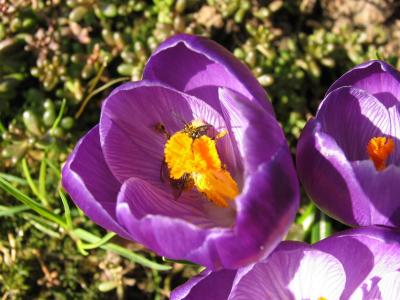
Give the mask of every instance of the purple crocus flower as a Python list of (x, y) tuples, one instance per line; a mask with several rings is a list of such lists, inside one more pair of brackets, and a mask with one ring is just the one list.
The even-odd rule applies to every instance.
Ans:
[(171, 295), (171, 300), (200, 300), (204, 299), (221, 300), (274, 299), (310, 299), (314, 300), (333, 299), (380, 299), (391, 300), (400, 299), (400, 233), (381, 227), (367, 227), (359, 229), (352, 229), (321, 241), (313, 245), (297, 242), (282, 242), (270, 256), (252, 265), (235, 270), (204, 271), (173, 291)]
[(333, 217), (347, 224), (367, 226), (373, 224), (391, 226), (400, 226), (400, 201), (398, 201), (400, 193), (400, 118), (400, 75), (393, 67), (382, 61), (374, 60), (357, 66), (338, 79), (329, 89), (317, 112), (316, 117), (308, 122), (299, 140), (297, 151), (297, 164), (299, 177), (308, 193), (321, 209)]
[(160, 255), (175, 259), (187, 260), (213, 268), (235, 268), (251, 263), (268, 254), (281, 240), (294, 218), (298, 205), (299, 195), (298, 184), (290, 153), (282, 131), (276, 120), (266, 94), (248, 69), (221, 46), (207, 39), (188, 35), (177, 35), (167, 40), (153, 53), (144, 70), (143, 80), (122, 85), (113, 91), (103, 104), (99, 124), (82, 138), (69, 158), (62, 172), (62, 183), (75, 203), (95, 222), (105, 228), (144, 245)]

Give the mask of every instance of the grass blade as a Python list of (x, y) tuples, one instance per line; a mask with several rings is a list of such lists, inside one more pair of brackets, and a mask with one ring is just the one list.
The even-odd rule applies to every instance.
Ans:
[(50, 130), (50, 132), (53, 132), (55, 128), (57, 128), (64, 114), (65, 109), (66, 105), (66, 101), (65, 97), (62, 101), (61, 107), (59, 113), (52, 126)]
[(61, 199), (64, 207), (64, 214), (66, 222), (67, 228), (72, 230), (73, 228), (71, 215), (70, 208), (68, 202), (64, 193), (60, 190), (59, 193)]
[(0, 172), (0, 177), (1, 177), (9, 181), (10, 182), (15, 183), (20, 185), (24, 185), (24, 186), (28, 184), (26, 180), (22, 178), (12, 175)]
[(39, 193), (44, 199), (48, 199), (45, 197), (47, 196), (46, 189), (46, 161), (44, 158), (41, 162), (40, 166), (39, 175)]
[(20, 205), (11, 207), (4, 206), (0, 206), (0, 217), (7, 217), (12, 216), (19, 213), (26, 211), (30, 209), (28, 206), (24, 205)]
[(42, 196), (40, 193), (38, 188), (34, 182), (31, 176), (29, 169), (29, 167), (25, 158), (23, 158), (21, 162), (21, 164), (24, 176), (26, 180), (34, 195), (41, 201), (44, 206), (48, 206), (48, 203), (46, 198), (42, 197)]
[[(160, 264), (128, 250), (118, 245), (112, 243), (108, 243), (101, 246), (100, 248), (108, 250), (120, 255), (131, 260), (131, 261), (142, 265), (158, 271), (170, 270), (172, 266)], [(74, 230), (74, 234), (82, 240), (91, 243), (98, 243), (101, 239), (89, 232), (79, 228), (79, 229)]]
[(42, 205), (35, 201), (25, 194), (21, 192), (13, 186), (6, 180), (0, 176), (0, 188), (4, 190), (7, 193), (12, 196), (17, 200), (29, 207), (40, 215), (64, 228), (66, 228), (66, 224), (61, 217), (53, 213), (48, 210)]
[(88, 250), (98, 248), (105, 244), (111, 239), (115, 236), (116, 236), (116, 233), (112, 232), (108, 232), (103, 238), (101, 238), (98, 242), (89, 244), (83, 244), (82, 247), (86, 250)]
[(78, 111), (75, 115), (75, 117), (76, 119), (80, 117), (84, 110), (86, 106), (92, 97), (108, 88), (113, 85), (119, 82), (125, 81), (131, 79), (128, 77), (122, 77), (114, 80), (112, 80), (98, 88), (89, 94), (83, 101)]

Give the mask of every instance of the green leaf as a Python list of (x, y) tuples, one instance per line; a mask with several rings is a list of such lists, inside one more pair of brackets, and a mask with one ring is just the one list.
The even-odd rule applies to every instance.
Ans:
[(112, 232), (108, 232), (105, 236), (98, 241), (99, 242), (88, 244), (84, 244), (82, 245), (83, 249), (88, 250), (98, 248), (105, 244), (115, 236), (116, 236), (116, 233)]
[(25, 185), (24, 186), (28, 184), (26, 180), (22, 178), (9, 174), (3, 173), (0, 172), (0, 177), (1, 177), (9, 181), (10, 182), (21, 185)]
[(23, 217), (37, 229), (42, 232), (54, 238), (60, 239), (61, 237), (60, 233), (56, 231), (55, 230), (57, 226), (56, 224), (51, 222), (36, 215), (29, 213), (25, 213), (24, 212)]
[(46, 197), (46, 161), (44, 158), (41, 162), (40, 166), (39, 175), (39, 193), (44, 199), (48, 199)]
[(162, 259), (164, 261), (168, 263), (177, 263), (187, 265), (198, 266), (200, 266), (192, 262), (183, 260), (175, 260), (167, 258), (163, 256)]
[(26, 211), (30, 209), (28, 206), (24, 205), (20, 205), (16, 206), (9, 207), (5, 206), (0, 206), (0, 217), (5, 217), (12, 216), (15, 214)]
[(314, 221), (316, 217), (317, 208), (316, 207), (313, 203), (309, 203), (311, 204), (308, 204), (301, 216), (296, 220), (296, 223), (301, 225), (303, 228), (304, 232), (305, 232), (309, 231), (314, 222)]
[(40, 199), (43, 205), (46, 206), (48, 205), (47, 199), (41, 195), (38, 188), (34, 182), (31, 176), (29, 169), (29, 167), (25, 158), (24, 157), (21, 161), (21, 164), (24, 176), (27, 182), (33, 193), (36, 196)]
[(55, 165), (52, 161), (46, 158), (44, 159), (46, 162), (46, 163), (49, 167), (52, 170), (59, 180), (61, 179), (61, 175), (60, 168)]
[(332, 235), (332, 224), (324, 213), (321, 213), (321, 218), (319, 223), (320, 239), (324, 239)]
[[(170, 270), (172, 266), (160, 264), (128, 250), (118, 245), (112, 243), (108, 243), (100, 246), (100, 248), (108, 250), (120, 255), (131, 260), (132, 262), (137, 263), (155, 270), (163, 271), (164, 270)], [(78, 237), (84, 241), (91, 243), (98, 243), (101, 239), (89, 232), (79, 228), (74, 230), (74, 234)]]
[(75, 118), (79, 118), (83, 112), (90, 99), (97, 94), (103, 91), (113, 85), (120, 82), (125, 81), (131, 79), (128, 77), (122, 77), (120, 78), (119, 78), (112, 80), (98, 88), (89, 94), (83, 101), (78, 111), (75, 115)]
[(56, 223), (61, 227), (66, 228), (66, 224), (61, 217), (47, 210), (44, 206), (30, 198), (30, 197), (23, 193), (13, 186), (6, 180), (0, 176), (0, 188), (13, 197), (24, 204), (29, 207), (43, 217)]
[(57, 117), (54, 122), (50, 130), (50, 132), (53, 132), (58, 126), (61, 121), (62, 118), (65, 110), (66, 105), (66, 101), (65, 97), (62, 101), (61, 107)]
[(62, 191), (61, 189), (59, 192), (59, 194), (61, 199), (64, 207), (64, 216), (66, 221), (66, 225), (68, 229), (72, 230), (73, 228), (71, 214), (69, 205), (65, 195)]

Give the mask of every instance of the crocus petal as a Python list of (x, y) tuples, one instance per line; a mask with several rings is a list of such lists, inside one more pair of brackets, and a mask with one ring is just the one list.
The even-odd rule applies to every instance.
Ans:
[[(182, 195), (179, 199), (175, 199), (173, 195), (166, 189), (158, 189), (147, 182), (137, 178), (131, 178), (124, 183), (120, 192), (119, 199), (125, 203), (129, 203), (129, 207), (131, 212), (134, 217), (140, 220), (147, 216), (154, 215), (160, 215), (176, 219), (181, 219), (201, 228), (205, 228), (222, 227), (224, 222), (230, 221), (228, 227), (232, 224), (235, 215), (234, 211), (227, 209), (220, 208), (220, 214), (209, 215), (208, 205), (204, 204), (210, 202), (198, 193), (194, 192), (192, 193), (188, 192)], [(142, 198), (146, 198), (148, 201), (142, 201)]]
[(317, 250), (306, 249), (301, 245), (299, 248), (289, 251), (276, 251), (266, 260), (255, 265), (238, 281), (235, 278), (235, 283), (229, 298), (229, 300), (262, 299), (318, 299), (321, 297), (325, 297), (329, 299), (339, 299), (345, 284), (345, 275), (341, 262), (331, 255)]
[(286, 233), (291, 223), (298, 208), (299, 191), (297, 185), (297, 180), (293, 171), (289, 166), (291, 165), (291, 157), (285, 145), (276, 154), (270, 162), (260, 165), (255, 173), (249, 176), (246, 181), (241, 195), (235, 199), (237, 210), (236, 225), (234, 230), (216, 239), (216, 246), (224, 265), (231, 268), (236, 268), (261, 258), (269, 253), (279, 242)]
[(159, 84), (142, 81), (134, 85), (130, 84), (127, 89), (120, 89), (107, 98), (103, 106), (100, 123), (100, 135), (103, 152), (106, 160), (113, 174), (121, 183), (131, 177), (136, 177), (147, 181), (160, 188), (163, 184), (160, 179), (160, 171), (164, 156), (164, 148), (167, 138), (163, 133), (157, 132), (156, 125), (162, 123), (170, 134), (183, 129), (184, 125), (201, 116), (201, 119), (217, 128), (225, 128), (223, 118), (209, 106), (194, 97), (186, 95)]
[(382, 299), (397, 299), (399, 295), (400, 255), (400, 232), (384, 227), (365, 227), (363, 228), (347, 230), (319, 242), (311, 246), (301, 242), (283, 242), (267, 257), (253, 264), (238, 269), (234, 279), (224, 277), (222, 272), (216, 272), (204, 271), (200, 276), (178, 288), (176, 294), (182, 295), (180, 299), (190, 300), (194, 298), (197, 284), (201, 284), (202, 280), (214, 279), (207, 281), (207, 288), (198, 289), (202, 294), (204, 299), (222, 299), (209, 296), (221, 285), (231, 287), (231, 291), (227, 300), (268, 299)]
[(183, 285), (172, 291), (170, 299), (173, 300), (201, 300), (205, 299), (220, 300), (227, 300), (232, 286), (232, 283), (236, 274), (236, 270), (224, 270), (213, 272), (206, 270), (200, 274), (194, 277), (187, 282)]
[(383, 277), (379, 282), (377, 288), (379, 291), (382, 298), (383, 299), (393, 300), (400, 299), (400, 272), (396, 271), (389, 274), (383, 276)]
[(394, 141), (395, 145), (393, 153), (389, 156), (388, 163), (389, 164), (393, 164), (400, 165), (400, 104), (392, 106), (388, 110), (389, 117), (390, 123), (390, 136)]
[(99, 128), (96, 126), (91, 130), (79, 141), (62, 170), (62, 185), (69, 194), (77, 206), (89, 217), (95, 222), (108, 230), (115, 232), (128, 239), (129, 235), (122, 226), (117, 223), (115, 212), (116, 200), (120, 187), (119, 181), (115, 180), (104, 160), (103, 154), (100, 145)]
[(378, 99), (387, 107), (389, 107), (398, 103), (400, 98), (400, 91), (399, 87), (400, 81), (400, 77), (398, 71), (390, 65), (381, 60), (372, 60), (355, 67), (340, 77), (328, 90), (327, 94), (336, 89), (343, 86), (352, 86), (367, 91)]
[(220, 106), (218, 98), (218, 87), (224, 87), (229, 88), (241, 94), (253, 102), (257, 103), (273, 115), (273, 109), (264, 90), (254, 77), (249, 69), (228, 51), (213, 41), (197, 36), (183, 34), (179, 34), (163, 42), (152, 55), (146, 65), (144, 70), (143, 79), (160, 81), (169, 85), (176, 89), (198, 97), (205, 101), (218, 111), (220, 111)]
[[(145, 181), (135, 178), (131, 178), (124, 183), (118, 196), (117, 210), (117, 217), (119, 222), (124, 225), (135, 241), (143, 244), (160, 255), (175, 259), (179, 259), (190, 260), (190, 250), (199, 248), (203, 244), (209, 230), (195, 225), (194, 226), (196, 213), (189, 212), (190, 208), (171, 199), (166, 198), (166, 193), (161, 190), (157, 190)], [(192, 219), (189, 221), (185, 220), (185, 215)], [(201, 220), (201, 215), (199, 212), (196, 216)], [(177, 235), (180, 239), (177, 243)]]
[[(260, 258), (269, 253), (287, 231), (290, 224), (298, 208), (298, 182), (292, 166), (292, 162), (289, 149), (281, 129), (275, 119), (271, 119), (271, 115), (253, 104), (246, 101), (238, 94), (227, 89), (220, 89), (220, 96), (223, 107), (223, 113), (229, 129), (235, 137), (240, 152), (243, 157), (246, 177), (241, 195), (235, 199), (237, 211), (236, 226), (233, 232), (222, 237), (216, 241), (217, 248), (225, 265), (236, 267), (247, 264), (256, 258)], [(272, 226), (274, 230), (269, 230)]]
[(390, 124), (388, 121), (389, 115), (387, 110), (381, 102), (370, 94), (362, 90), (351, 87), (341, 87), (328, 94), (321, 104), (317, 114), (316, 119), (321, 125), (321, 130), (332, 137), (345, 153), (348, 160), (359, 160), (368, 159), (366, 149), (367, 145), (371, 138), (385, 134), (389, 134), (390, 128)]
[(308, 122), (303, 131), (297, 147), (297, 168), (299, 176), (307, 192), (320, 208), (333, 217), (347, 224), (368, 224), (369, 216), (369, 205), (366, 197), (356, 178), (351, 164), (347, 159), (341, 148), (337, 144), (330, 136), (320, 131), (320, 125), (316, 119)]
[(342, 299), (350, 299), (352, 295), (356, 300), (361, 298), (356, 296), (373, 292), (380, 278), (400, 269), (400, 233), (396, 231), (383, 227), (365, 227), (363, 228), (349, 230), (339, 233), (332, 237), (319, 242), (314, 247), (322, 251), (329, 253), (339, 259), (343, 265), (346, 273), (347, 280), (345, 290), (342, 295)]
[[(340, 261), (333, 256), (326, 253), (314, 250), (305, 251), (299, 265), (298, 270), (294, 275), (289, 285), (289, 288), (295, 296), (295, 299), (321, 299), (319, 298), (339, 299), (340, 296), (344, 288), (346, 280), (344, 269)], [(293, 258), (294, 254), (290, 257)]]
[(371, 224), (391, 226), (400, 226), (400, 203), (393, 200), (398, 198), (400, 194), (400, 169), (398, 166), (391, 165), (382, 171), (377, 171), (372, 162), (367, 161), (353, 163), (353, 168), (357, 179), (361, 187), (368, 198), (370, 207), (369, 218), (365, 224)]
[(258, 166), (264, 162), (269, 161), (282, 145), (286, 145), (286, 141), (283, 134), (282, 130), (274, 117), (257, 106), (249, 102), (242, 96), (235, 92), (225, 88), (219, 90), (219, 95), (222, 106), (222, 111), (228, 127), (229, 131), (233, 134), (237, 148), (244, 161), (246, 174), (250, 174), (257, 170)]

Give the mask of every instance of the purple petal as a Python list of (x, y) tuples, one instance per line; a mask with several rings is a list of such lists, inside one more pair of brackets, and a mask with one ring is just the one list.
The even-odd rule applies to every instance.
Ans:
[(326, 253), (317, 250), (307, 249), (304, 246), (297, 249), (289, 251), (276, 251), (266, 260), (258, 263), (239, 280), (234, 286), (228, 300), (262, 299), (318, 299), (322, 297), (338, 299), (342, 293), (346, 279), (342, 264), (335, 257)]
[(381, 60), (373, 60), (362, 64), (352, 69), (340, 77), (328, 90), (327, 94), (336, 89), (343, 86), (352, 86), (367, 91), (378, 99), (387, 107), (395, 105), (399, 103), (400, 95), (400, 91), (399, 87), (400, 81), (400, 76), (398, 71), (390, 65)]
[[(124, 183), (118, 196), (117, 210), (117, 216), (118, 220), (128, 231), (135, 240), (143, 244), (160, 255), (175, 259), (190, 260), (190, 251), (201, 247), (210, 229), (208, 229), (194, 225), (192, 222), (201, 221), (201, 214), (191, 212), (190, 207), (168, 198), (166, 194), (142, 180), (135, 178), (131, 178)], [(190, 222), (184, 219), (190, 217)], [(197, 216), (199, 220), (193, 218)], [(207, 248), (203, 251), (209, 251)]]
[(345, 290), (341, 299), (348, 299), (355, 291), (356, 294), (376, 294), (376, 285), (380, 279), (393, 272), (400, 270), (400, 236), (398, 232), (382, 227), (365, 227), (359, 229), (347, 230), (327, 239), (321, 241), (314, 246), (318, 249), (327, 252), (339, 259), (343, 264), (346, 274), (347, 279)]
[(99, 130), (98, 126), (96, 126), (91, 130), (79, 141), (62, 170), (62, 184), (65, 189), (70, 195), (75, 204), (90, 218), (95, 222), (106, 229), (118, 233), (121, 237), (129, 238), (129, 234), (116, 222), (115, 208), (116, 204), (116, 199), (120, 188), (120, 184), (113, 176), (105, 162), (100, 145)]
[(206, 270), (201, 273), (173, 291), (172, 291), (170, 299), (173, 300), (201, 300), (205, 299), (220, 300), (224, 300), (228, 299), (229, 293), (231, 289), (233, 280), (236, 274), (236, 270), (224, 270), (213, 272)]
[(179, 34), (163, 42), (150, 58), (146, 65), (144, 70), (143, 79), (160, 81), (173, 87), (178, 90), (191, 94), (205, 101), (218, 111), (220, 111), (220, 104), (218, 98), (218, 87), (224, 87), (229, 88), (239, 93), (262, 107), (273, 114), (273, 109), (264, 90), (252, 74), (250, 70), (223, 47), (208, 39), (193, 35)]
[(235, 151), (239, 152), (244, 161), (246, 174), (250, 174), (256, 171), (259, 165), (270, 160), (277, 152), (282, 145), (286, 145), (286, 141), (283, 134), (282, 130), (277, 121), (271, 114), (267, 113), (254, 104), (250, 103), (240, 95), (228, 89), (220, 89), (220, 99), (222, 106), (222, 111), (228, 128), (234, 138)]
[[(204, 271), (200, 276), (186, 283), (172, 294), (179, 295), (181, 299), (189, 300), (202, 295), (204, 299), (214, 299), (211, 294), (222, 284), (224, 291), (232, 287), (229, 297), (223, 298), (230, 300), (265, 299), (318, 299), (322, 297), (329, 299), (397, 299), (399, 291), (400, 257), (400, 232), (382, 227), (366, 227), (344, 231), (310, 246), (304, 243), (294, 242), (284, 242), (279, 245), (272, 254), (254, 264), (238, 269), (233, 281), (221, 272)], [(203, 280), (209, 280), (200, 289), (196, 285), (201, 285)]]
[(137, 178), (131, 178), (124, 183), (120, 192), (119, 199), (125, 203), (128, 203), (130, 210), (134, 217), (140, 220), (151, 215), (158, 215), (171, 218), (184, 220), (195, 226), (201, 228), (230, 227), (234, 220), (235, 214), (234, 210), (226, 209), (213, 206), (211, 212), (208, 204), (213, 205), (197, 192), (186, 192), (177, 199), (166, 189), (158, 189), (147, 182)]
[(377, 291), (372, 291), (378, 294), (378, 290), (383, 300), (384, 299), (400, 299), (400, 274), (399, 270), (388, 274), (385, 274), (379, 282), (376, 288)]
[(392, 226), (396, 227), (400, 226), (400, 203), (393, 200), (398, 198), (400, 194), (400, 167), (393, 165), (391, 165), (382, 171), (377, 171), (372, 162), (368, 161), (353, 163), (353, 168), (358, 181), (364, 192), (368, 196), (370, 208), (368, 224)]
[[(246, 182), (243, 192), (235, 201), (237, 205), (237, 217), (235, 226), (231, 228), (213, 227), (204, 226), (199, 220), (205, 222), (210, 221), (209, 217), (202, 219), (200, 212), (196, 215), (198, 219), (194, 219), (194, 208), (189, 206), (184, 207), (181, 203), (167, 198), (165, 194), (139, 179), (130, 179), (124, 184), (118, 197), (117, 214), (119, 222), (125, 226), (134, 239), (142, 243), (157, 253), (171, 258), (189, 260), (216, 269), (222, 266), (226, 268), (236, 268), (254, 261), (267, 254), (277, 245), (284, 235), (293, 219), (297, 209), (298, 194), (297, 183), (291, 169), (286, 169), (291, 162), (290, 154), (284, 149), (277, 154), (272, 161), (259, 167), (259, 171), (250, 176)], [(288, 178), (295, 181), (284, 185)], [(180, 242), (175, 242), (178, 234)]]
[(321, 131), (331, 136), (341, 148), (344, 152), (350, 161), (368, 159), (366, 148), (371, 138), (385, 134), (389, 134), (390, 126), (388, 110), (377, 99), (366, 92), (352, 87), (341, 87), (328, 94), (321, 104), (316, 117), (317, 121), (321, 124)]
[(293, 220), (298, 207), (298, 201), (299, 197), (298, 184), (292, 165), (291, 156), (285, 144), (276, 154), (270, 162), (259, 165), (258, 170), (246, 178), (245, 184), (242, 193), (235, 199), (237, 210), (236, 225), (233, 231), (226, 234), (220, 237), (215, 241), (218, 252), (225, 267), (230, 268), (236, 268), (257, 260), (266, 255), (275, 247), (287, 232), (288, 228)]
[(393, 163), (397, 165), (400, 165), (400, 103), (399, 105), (395, 105), (389, 108), (388, 111), (390, 123), (390, 135), (394, 140), (395, 145), (393, 153), (389, 156), (388, 164)]
[(307, 124), (302, 133), (297, 148), (297, 168), (299, 177), (307, 192), (316, 204), (329, 215), (342, 222), (353, 225), (360, 224), (368, 224), (369, 216), (369, 208), (368, 201), (355, 176), (352, 166), (341, 149), (331, 137), (320, 131), (320, 124), (315, 120), (311, 120)]
[[(224, 128), (225, 124), (221, 116), (209, 106), (194, 97), (186, 95), (156, 83), (143, 81), (128, 85), (126, 89), (120, 89), (107, 98), (103, 106), (100, 124), (100, 135), (102, 147), (106, 161), (115, 177), (122, 183), (127, 179), (133, 177), (145, 180), (155, 186), (162, 187), (163, 185), (160, 179), (160, 171), (164, 156), (164, 147), (167, 139), (165, 135), (155, 129), (156, 124), (163, 124), (170, 134), (183, 129), (185, 124), (199, 118), (217, 128)], [(226, 157), (227, 163), (233, 160), (227, 150), (220, 155)]]

